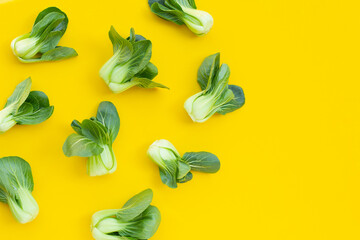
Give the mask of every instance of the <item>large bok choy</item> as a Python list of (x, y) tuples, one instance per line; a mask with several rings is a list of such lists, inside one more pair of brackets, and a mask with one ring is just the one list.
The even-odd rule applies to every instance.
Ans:
[(189, 115), (194, 122), (203, 122), (207, 120), (216, 113), (224, 115), (240, 108), (244, 105), (245, 101), (244, 93), (241, 87), (234, 85), (228, 85), (230, 74), (230, 69), (227, 64), (222, 64), (220, 67), (220, 54), (217, 53), (206, 58), (203, 62), (198, 71), (198, 75), (197, 79), (202, 91), (192, 96), (186, 100), (184, 106)]
[(160, 225), (161, 217), (160, 213), (157, 207), (150, 205), (153, 197), (153, 193), (151, 189), (148, 189), (136, 195), (126, 202), (124, 206), (120, 209), (103, 210), (95, 213), (92, 217), (91, 227), (92, 235), (96, 240), (143, 240), (151, 238), (155, 233)]
[(19, 157), (5, 157), (0, 159), (0, 201), (8, 204), (13, 215), (17, 221), (24, 224), (31, 221), (35, 219), (39, 212), (39, 208), (37, 203), (33, 197), (32, 192), (34, 188), (34, 184), (30, 165), (23, 159)]
[(67, 15), (59, 9), (55, 7), (50, 7), (40, 12), (36, 19), (31, 32), (27, 33), (16, 38), (11, 42), (11, 47), (16, 57), (22, 62), (27, 63), (47, 61), (55, 61), (69, 58), (77, 56), (77, 52), (72, 48), (57, 46), (61, 38), (65, 33), (68, 23)]
[(79, 121), (75, 120), (70, 124), (76, 133), (71, 134), (66, 140), (63, 146), (63, 151), (66, 156), (69, 157), (73, 156), (88, 157), (87, 166), (87, 173), (91, 176), (97, 176), (112, 173), (117, 169), (117, 162), (112, 147), (112, 145), (118, 134), (120, 126), (120, 119), (116, 107), (110, 102), (101, 102), (98, 109), (96, 117), (84, 120), (80, 123)]
[(197, 35), (203, 35), (209, 32), (213, 24), (213, 20), (212, 16), (208, 13), (197, 9), (196, 5), (194, 0), (149, 0), (148, 2), (152, 12), (164, 19), (175, 23), (176, 24), (181, 25), (185, 24), (191, 31)]
[(143, 36), (135, 34), (133, 27), (130, 32), (130, 36), (126, 39), (122, 38), (112, 26), (108, 34), (113, 46), (113, 55), (103, 66), (100, 71), (100, 76), (106, 83), (111, 90), (116, 93), (122, 92), (134, 86), (138, 86), (144, 88), (153, 88), (158, 87), (163, 88), (167, 88), (167, 87), (159, 83), (152, 81), (158, 74), (158, 70), (156, 66), (150, 62), (150, 60), (152, 53), (152, 44), (150, 40), (146, 40)]
[(150, 159), (158, 165), (161, 179), (163, 183), (172, 188), (177, 188), (177, 183), (184, 183), (191, 180), (193, 176), (191, 171), (197, 171), (207, 173), (216, 173), (220, 168), (220, 162), (218, 158), (213, 154), (208, 152), (189, 152), (185, 153), (182, 157), (177, 150), (169, 141), (163, 139), (155, 141), (149, 148), (148, 151), (148, 155)]
[(49, 100), (45, 93), (38, 91), (30, 91), (32, 83), (31, 78), (29, 78), (18, 84), (13, 93), (8, 99), (4, 108), (4, 109), (0, 111), (0, 134), (6, 132), (16, 124), (21, 125), (31, 125), (38, 124), (48, 119), (52, 114), (55, 108), (49, 104)]

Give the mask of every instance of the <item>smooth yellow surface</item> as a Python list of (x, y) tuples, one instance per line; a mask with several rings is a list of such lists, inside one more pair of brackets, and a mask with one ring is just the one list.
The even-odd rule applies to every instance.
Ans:
[[(274, 240), (335, 239), (356, 240), (360, 238), (360, 156), (359, 3), (354, 0), (301, 0), (297, 1), (271, 0), (234, 0), (224, 1), (196, 0), (198, 7), (211, 13), (215, 22), (213, 28), (207, 36), (197, 37), (187, 29), (162, 20), (151, 13), (146, 0), (56, 1), (34, 0), (16, 0), (0, 5), (0, 66), (1, 72), (0, 101), (3, 105), (17, 84), (29, 76), (33, 78), (33, 90), (45, 91), (55, 108), (53, 116), (46, 122), (33, 126), (17, 126), (0, 136), (0, 156), (17, 155), (27, 160), (32, 166), (35, 184), (34, 196), (40, 205), (40, 215), (31, 223), (23, 225), (16, 222), (5, 204), (0, 203), (0, 240), (27, 240), (85, 240), (92, 239), (89, 228), (91, 215), (98, 210), (121, 207), (130, 197), (146, 188), (152, 188), (154, 192), (154, 204), (161, 210), (162, 222), (153, 240), (214, 239)], [(82, 120), (95, 115), (98, 104), (104, 100), (112, 101), (118, 109), (121, 120), (120, 133), (113, 146), (118, 162), (118, 170), (112, 175), (92, 178), (86, 175), (85, 158), (63, 156), (61, 147), (67, 136), (73, 132), (70, 126), (72, 119)], [(153, 42), (153, 63), (160, 69), (156, 81), (169, 86), (171, 90), (160, 89), (150, 90), (135, 88), (118, 95), (111, 93), (98, 74), (99, 68), (112, 56), (112, 46), (107, 34), (112, 24), (123, 37), (128, 37), (130, 26)], [(203, 124), (192, 123), (183, 108), (184, 100), (199, 91), (196, 79), (197, 70), (205, 56), (221, 51), (221, 62), (228, 64), (232, 70), (230, 83), (243, 86), (247, 102), (242, 109), (224, 116), (214, 116)], [(79, 54), (76, 58), (54, 63), (22, 64), (11, 54), (10, 43), (12, 39), (29, 31), (38, 13), (49, 6), (56, 6), (66, 12), (70, 22), (60, 45), (76, 48)], [(181, 153), (188, 151), (210, 151), (220, 158), (222, 165), (220, 172), (214, 175), (195, 173), (193, 180), (174, 190), (162, 184), (156, 167), (146, 156), (147, 147), (156, 139), (169, 139)]]

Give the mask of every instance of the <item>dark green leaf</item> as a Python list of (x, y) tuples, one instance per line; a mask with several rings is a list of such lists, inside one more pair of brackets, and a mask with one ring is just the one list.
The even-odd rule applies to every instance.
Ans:
[(148, 3), (150, 7), (151, 7), (153, 3), (158, 3), (162, 5), (166, 4), (165, 3), (165, 0), (148, 0)]
[(87, 120), (87, 119), (83, 121), (81, 125), (82, 129), (82, 134), (86, 137), (99, 144), (107, 144), (111, 143), (111, 140), (108, 134), (107, 133), (107, 129), (101, 123), (96, 120)]
[(56, 31), (63, 31), (61, 32), (65, 33), (67, 26), (68, 22), (68, 18), (67, 18), (66, 14), (59, 9), (55, 7), (50, 7), (46, 9), (39, 13), (35, 21), (34, 25), (35, 25), (40, 21), (48, 14), (54, 12), (62, 13), (65, 17), (65, 19), (53, 30)]
[(26, 102), (22, 104), (19, 109), (18, 112), (14, 115), (15, 117), (18, 116), (32, 113), (34, 109), (33, 110), (33, 105), (27, 102)]
[(190, 172), (188, 172), (187, 175), (182, 178), (177, 180), (179, 184), (180, 183), (185, 183), (191, 180), (192, 180), (193, 176), (194, 175)]
[(207, 90), (211, 89), (211, 84), (214, 78), (215, 78), (220, 66), (220, 53), (216, 53), (216, 54), (211, 55), (206, 58), (205, 59), (201, 65), (198, 71), (198, 73), (197, 80), (202, 90), (208, 89)]
[(148, 208), (151, 202), (153, 197), (153, 193), (151, 189), (147, 189), (136, 195), (126, 202), (124, 206), (119, 211), (116, 215), (116, 219), (117, 218), (123, 221), (129, 221), (140, 215), (142, 213)]
[(40, 48), (40, 53), (45, 53), (55, 48), (59, 42), (63, 34), (63, 33), (59, 31), (54, 31), (56, 32), (50, 32), (46, 37), (42, 43), (41, 50)]
[(128, 71), (126, 79), (130, 79), (136, 74), (143, 70), (148, 63), (149, 63), (152, 53), (152, 45), (150, 40), (142, 40), (144, 41), (139, 41), (134, 43), (133, 46), (133, 54), (131, 58), (126, 64), (128, 67)]
[(101, 147), (95, 142), (83, 136), (74, 133), (69, 136), (66, 140), (63, 146), (63, 151), (66, 156), (69, 157), (73, 156), (88, 157), (100, 154), (103, 150), (103, 148)]
[(105, 102), (105, 101), (100, 103), (97, 113), (96, 119), (105, 126), (106, 130), (107, 129), (111, 139), (111, 142), (114, 142), (118, 134), (120, 126), (120, 120), (116, 107), (110, 102)]
[(35, 37), (39, 38), (40, 43), (41, 42), (45, 40), (50, 32), (54, 31), (55, 28), (65, 19), (65, 15), (61, 13), (57, 12), (53, 12), (46, 14), (41, 20), (34, 25), (30, 34), (30, 37)]
[(175, 0), (179, 5), (184, 6), (190, 8), (196, 9), (197, 8), (194, 0)]
[(75, 131), (76, 132), (81, 135), (82, 135), (82, 130), (81, 123), (77, 120), (73, 120), (71, 124), (71, 126)]
[(146, 67), (145, 68), (135, 75), (135, 77), (140, 78), (144, 78), (152, 80), (153, 79), (158, 75), (158, 70), (156, 66), (150, 62), (146, 65)]
[(163, 183), (170, 187), (171, 188), (177, 188), (177, 166), (176, 162), (166, 161), (166, 168), (163, 168), (165, 169), (159, 167), (160, 176)]
[(245, 98), (243, 90), (241, 87), (234, 85), (229, 85), (228, 87), (233, 93), (235, 97), (231, 101), (220, 107), (217, 113), (224, 115), (228, 113), (232, 112), (242, 107), (245, 103)]
[(174, 10), (167, 7), (163, 5), (158, 2), (154, 2), (151, 6), (151, 11), (160, 17), (164, 19), (175, 23), (179, 25), (183, 25), (185, 23), (181, 20), (184, 16), (184, 12), (183, 12), (179, 10)]
[(210, 173), (216, 173), (220, 168), (220, 162), (218, 158), (214, 154), (207, 152), (188, 152), (184, 154), (183, 158), (182, 158), (184, 162), (188, 163), (191, 167), (192, 170), (201, 172)]

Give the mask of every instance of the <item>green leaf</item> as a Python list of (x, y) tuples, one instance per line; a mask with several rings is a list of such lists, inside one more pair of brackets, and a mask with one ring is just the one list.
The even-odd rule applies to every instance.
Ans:
[(53, 12), (46, 14), (43, 18), (34, 25), (30, 34), (30, 37), (35, 37), (39, 38), (40, 42), (44, 41), (48, 36), (48, 34), (54, 30), (66, 17), (63, 13), (56, 12)]
[(111, 141), (109, 135), (107, 134), (107, 130), (101, 123), (94, 119), (95, 120), (89, 120), (87, 119), (83, 121), (81, 125), (82, 129), (82, 134), (86, 137), (99, 144), (107, 144), (111, 143)]
[(153, 197), (153, 193), (151, 189), (147, 189), (136, 195), (126, 202), (124, 206), (117, 212), (116, 217), (117, 218), (123, 221), (129, 221), (140, 215), (142, 213), (148, 208), (151, 202)]
[(50, 7), (46, 9), (39, 13), (35, 21), (34, 26), (40, 21), (48, 14), (54, 12), (60, 13), (64, 15), (65, 17), (63, 21), (56, 27), (55, 26), (54, 31), (60, 31), (64, 34), (67, 28), (68, 20), (66, 14), (59, 9), (55, 7)]
[(176, 162), (169, 161), (165, 161), (166, 165), (166, 168), (163, 168), (159, 167), (160, 177), (163, 183), (170, 187), (171, 188), (177, 188), (177, 166)]
[(135, 77), (140, 78), (144, 78), (152, 80), (153, 79), (158, 75), (158, 70), (156, 66), (150, 62), (145, 66), (145, 68), (136, 74)]
[(193, 176), (194, 175), (190, 172), (189, 172), (182, 178), (177, 180), (179, 184), (180, 183), (185, 183), (191, 180), (192, 180)]
[(9, 97), (5, 106), (6, 107), (12, 104), (14, 104), (15, 114), (19, 108), (26, 100), (30, 92), (31, 87), (32, 83), (31, 78), (27, 78), (27, 79), (17, 85), (12, 95)]
[(8, 203), (6, 202), (8, 202), (7, 197), (5, 190), (2, 190), (0, 187), (0, 202)]
[(228, 87), (233, 93), (235, 97), (229, 102), (225, 104), (218, 109), (217, 113), (224, 115), (228, 113), (232, 112), (242, 107), (245, 103), (245, 98), (243, 90), (241, 87), (234, 85), (229, 85)]
[(12, 198), (16, 198), (18, 189), (23, 188), (28, 190), (32, 193), (34, 186), (33, 179), (30, 165), (23, 159), (19, 157), (5, 157), (0, 159), (0, 189), (2, 189), (2, 196), (5, 193)]
[(44, 92), (38, 91), (31, 91), (26, 101), (27, 102), (33, 105), (33, 108), (35, 111), (41, 108), (45, 108), (50, 106), (49, 100), (47, 96)]
[(20, 125), (33, 125), (41, 123), (50, 118), (53, 113), (54, 109), (53, 105), (49, 107), (43, 108), (36, 110), (36, 111), (24, 114), (18, 114), (14, 116), (14, 120)]
[(194, 0), (175, 0), (179, 5), (184, 6), (190, 8), (196, 9), (197, 8)]
[(178, 161), (178, 170), (177, 179), (181, 179), (183, 178), (190, 172), (191, 168), (187, 163), (180, 161)]
[(184, 23), (182, 19), (184, 17), (185, 13), (179, 10), (174, 10), (163, 5), (159, 3), (160, 1), (159, 2), (155, 2), (151, 4), (151, 11), (161, 18), (162, 18), (169, 21), (174, 22), (174, 23), (179, 25), (183, 25)]
[(201, 65), (198, 71), (198, 73), (197, 80), (202, 90), (209, 90), (211, 86), (211, 84), (217, 73), (219, 69), (220, 65), (220, 53), (216, 53), (216, 54), (211, 55), (206, 58), (205, 59)]
[(144, 212), (135, 219), (133, 221), (130, 225), (129, 227), (126, 227), (118, 232), (120, 236), (127, 237), (132, 237), (138, 239), (148, 239), (152, 237), (154, 235), (158, 228), (160, 224), (161, 220), (161, 215), (157, 207), (153, 206), (149, 206)]
[[(33, 62), (50, 61), (55, 61), (62, 60), (77, 56), (78, 55), (76, 51), (72, 48), (64, 47), (59, 46), (43, 54), (40, 59), (34, 59)], [(29, 61), (31, 61), (30, 59)]]
[(109, 37), (113, 45), (113, 51), (114, 53), (118, 51), (120, 51), (122, 60), (125, 61), (129, 59), (127, 58), (130, 58), (133, 51), (133, 48), (130, 42), (120, 36), (117, 32), (113, 26), (111, 26), (111, 28), (109, 32)]
[(33, 105), (27, 102), (26, 102), (22, 104), (19, 109), (17, 114), (14, 116), (29, 114), (33, 112)]
[(183, 157), (183, 161), (189, 164), (192, 170), (201, 172), (210, 173), (216, 173), (220, 168), (220, 162), (218, 158), (214, 154), (207, 152), (186, 152)]
[(136, 77), (132, 79), (131, 82), (134, 86), (136, 85), (143, 88), (154, 88), (156, 87), (169, 89), (168, 87), (164, 85), (153, 81), (149, 79), (143, 78), (136, 78)]
[(151, 58), (152, 52), (152, 45), (150, 40), (145, 40), (143, 41), (139, 41), (134, 43), (133, 46), (133, 54), (131, 58), (126, 64), (128, 66), (128, 70), (127, 77), (124, 79), (130, 79), (136, 74), (144, 69), (149, 62)]
[(81, 123), (77, 120), (73, 120), (73, 123), (72, 121), (71, 126), (75, 131), (76, 132), (81, 135), (82, 135), (82, 130)]
[(113, 143), (117, 136), (119, 131), (120, 125), (120, 120), (116, 107), (111, 102), (107, 102), (105, 101), (100, 103), (97, 113), (96, 119), (105, 126), (106, 130), (107, 129), (111, 139), (112, 144)]
[(95, 142), (83, 136), (74, 133), (69, 136), (66, 140), (63, 146), (63, 150), (64, 154), (68, 157), (75, 156), (84, 157), (88, 157), (100, 154), (103, 150), (104, 149)]

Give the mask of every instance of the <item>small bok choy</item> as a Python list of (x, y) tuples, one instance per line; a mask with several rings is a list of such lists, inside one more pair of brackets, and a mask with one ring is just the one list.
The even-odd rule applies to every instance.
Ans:
[(55, 7), (50, 7), (40, 12), (36, 19), (31, 32), (27, 33), (16, 38), (11, 42), (11, 47), (16, 57), (23, 63), (29, 63), (47, 61), (55, 61), (70, 58), (78, 55), (74, 49), (66, 47), (57, 46), (61, 38), (65, 33), (68, 23), (68, 19), (65, 13)]
[(220, 53), (217, 53), (206, 58), (205, 59), (199, 69), (197, 79), (202, 91), (192, 96), (186, 100), (184, 107), (193, 121), (196, 122), (203, 122), (209, 119), (213, 114), (218, 113), (224, 115), (240, 108), (244, 105), (245, 101), (244, 93), (241, 87), (234, 85), (228, 85), (230, 74), (230, 69), (227, 64), (222, 64), (220, 67)]
[(87, 173), (91, 176), (98, 176), (113, 173), (117, 167), (117, 162), (112, 147), (112, 145), (118, 134), (120, 126), (120, 119), (116, 107), (110, 102), (101, 102), (98, 108), (96, 117), (84, 120), (81, 123), (75, 119), (71, 124), (76, 133), (71, 134), (66, 140), (63, 146), (63, 152), (68, 157), (74, 156), (89, 157), (87, 164)]
[(150, 60), (152, 53), (152, 44), (150, 40), (146, 40), (142, 35), (136, 35), (133, 28), (131, 28), (130, 35), (127, 39), (122, 38), (116, 31), (114, 27), (112, 26), (109, 32), (109, 37), (113, 46), (113, 55), (103, 66), (100, 71), (100, 76), (114, 93), (120, 93), (134, 86), (138, 86), (144, 88), (153, 88), (158, 87), (163, 88), (167, 88), (165, 85), (151, 81), (158, 75), (158, 70), (156, 66), (150, 62)]
[(55, 108), (49, 104), (49, 100), (45, 93), (38, 91), (30, 91), (32, 83), (31, 78), (29, 78), (18, 84), (13, 93), (7, 100), (6, 104), (3, 110), (0, 111), (0, 134), (6, 132), (16, 124), (21, 125), (31, 125), (38, 124), (48, 119), (52, 114)]
[(153, 197), (153, 193), (151, 189), (148, 189), (136, 195), (126, 202), (124, 206), (120, 209), (103, 210), (95, 213), (92, 217), (91, 228), (92, 236), (97, 240), (142, 240), (151, 238), (155, 233), (160, 225), (161, 217), (160, 213), (157, 207), (150, 205)]
[(191, 180), (193, 176), (191, 171), (197, 171), (207, 173), (216, 173), (220, 168), (220, 162), (218, 158), (213, 154), (208, 152), (186, 152), (182, 157), (177, 150), (169, 141), (165, 140), (157, 140), (149, 147), (148, 151), (148, 155), (150, 159), (156, 163), (159, 167), (160, 176), (163, 183), (172, 188), (177, 188), (177, 183), (184, 183)]
[(30, 165), (23, 159), (19, 157), (8, 157), (0, 158), (0, 201), (8, 204), (13, 215), (17, 221), (24, 224), (31, 221), (35, 219), (39, 212), (39, 208), (37, 203), (33, 197), (32, 192), (34, 188), (34, 184)]
[(194, 0), (148, 0), (148, 2), (152, 12), (164, 19), (175, 23), (176, 24), (181, 25), (186, 24), (189, 29), (197, 35), (203, 35), (209, 32), (213, 25), (213, 20), (212, 16), (208, 13), (204, 11), (198, 10)]

